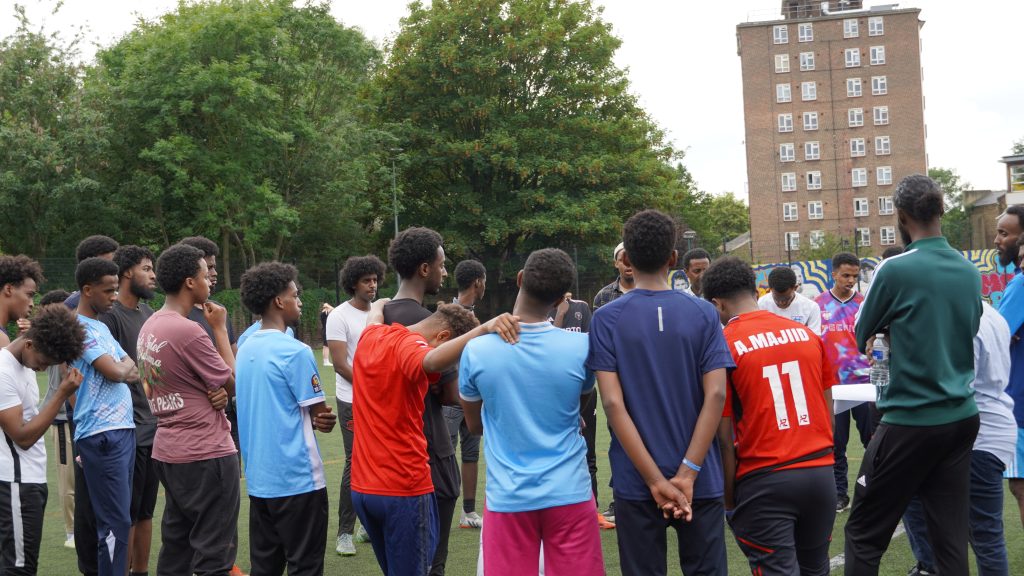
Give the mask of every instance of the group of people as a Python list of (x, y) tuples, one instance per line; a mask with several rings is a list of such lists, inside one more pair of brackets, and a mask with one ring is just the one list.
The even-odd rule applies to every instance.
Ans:
[[(750, 264), (693, 250), (678, 258), (676, 222), (657, 210), (640, 211), (623, 224), (622, 241), (613, 254), (618, 277), (589, 304), (571, 298), (574, 261), (558, 248), (533, 251), (515, 278), (519, 290), (513, 310), (481, 323), (474, 311), (486, 288), (486, 268), (465, 260), (454, 269), (460, 295), (428, 310), (447, 276), (442, 235), (427, 228), (408, 228), (391, 241), (387, 260), (400, 282), (394, 298), (376, 298), (388, 266), (374, 255), (348, 259), (339, 279), (349, 299), (326, 315), (325, 345), (336, 376), (335, 406), (328, 406), (313, 351), (291, 333), (302, 312), (296, 268), (276, 261), (257, 264), (241, 277), (241, 303), (259, 319), (235, 340), (224, 308), (209, 299), (216, 277), (217, 245), (202, 237), (187, 238), (160, 254), (90, 236), (79, 245), (76, 294), (47, 293), (31, 314), (43, 272), (25, 256), (0, 256), (0, 326), (17, 323), (14, 341), (0, 334), (0, 421), (10, 450), (0, 450), (0, 561), (6, 574), (32, 574), (36, 571), (46, 494), (44, 434), (53, 428), (67, 531), (83, 574), (146, 575), (158, 484), (166, 491), (157, 572), (162, 575), (222, 575), (236, 570), (241, 463), (249, 500), (249, 550), (253, 574), (323, 574), (329, 514), (324, 465), (314, 432), (330, 433), (340, 418), (345, 460), (338, 507), (337, 554), (355, 555), (355, 543), (368, 540), (384, 575), (445, 574), (450, 530), (461, 493), (460, 527), (481, 528), (480, 574), (604, 574), (600, 529), (614, 529), (623, 574), (667, 574), (667, 529), (676, 530), (682, 573), (727, 575), (726, 524), (755, 574), (828, 574), (834, 518), (850, 506), (845, 452), (852, 416), (867, 451), (856, 477), (845, 541), (845, 573), (874, 574), (901, 518), (918, 561), (913, 573), (968, 574), (968, 541), (983, 575), (1008, 573), (1002, 518), (1002, 476), (1005, 468), (1013, 494), (1024, 504), (1024, 359), (1017, 359), (1024, 314), (1022, 276), (1014, 277), (996, 310), (982, 301), (980, 274), (941, 237), (942, 192), (935, 182), (918, 174), (903, 179), (893, 197), (906, 250), (886, 255), (865, 295), (855, 292), (861, 262), (853, 254), (837, 253), (832, 262), (833, 287), (812, 300), (805, 297), (791, 268), (772, 270), (768, 294), (760, 297)], [(834, 414), (835, 386), (868, 383), (878, 337), (889, 344), (888, 374), (874, 401)], [(1024, 209), (1012, 207), (1000, 218), (996, 243), (1003, 265), (1022, 262)], [(608, 453), (613, 502), (597, 507), (597, 399), (613, 435)], [(486, 464), (485, 499), (478, 513), (476, 489), (481, 436)], [(686, 291), (671, 288), (668, 273), (681, 265), (689, 280)], [(33, 371), (47, 370), (51, 386), (41, 405)], [(147, 305), (158, 285), (167, 298), (158, 312)]]

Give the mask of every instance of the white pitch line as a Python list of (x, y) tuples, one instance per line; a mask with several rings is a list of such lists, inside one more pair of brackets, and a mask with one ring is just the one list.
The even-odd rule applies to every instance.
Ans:
[[(845, 565), (845, 553), (840, 553), (830, 559), (830, 572), (834, 571)], [(905, 533), (904, 525), (903, 527), (902, 521), (895, 530), (891, 539), (893, 540)]]

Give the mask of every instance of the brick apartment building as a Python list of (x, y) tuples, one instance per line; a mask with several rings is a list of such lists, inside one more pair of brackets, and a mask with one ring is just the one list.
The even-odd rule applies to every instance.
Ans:
[(750, 219), (754, 259), (763, 263), (802, 259), (801, 252), (824, 243), (828, 234), (844, 243), (862, 256), (879, 254), (888, 246), (900, 243), (892, 198), (897, 182), (906, 175), (927, 172), (922, 82), (919, 9), (899, 9), (895, 4), (864, 9), (858, 0), (811, 1), (789, 0), (782, 3), (782, 19), (744, 23), (737, 26), (738, 49), (742, 67)]

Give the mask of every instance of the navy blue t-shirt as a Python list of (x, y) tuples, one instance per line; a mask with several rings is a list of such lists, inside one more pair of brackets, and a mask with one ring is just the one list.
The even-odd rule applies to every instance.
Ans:
[[(667, 479), (674, 476), (685, 455), (704, 401), (702, 378), (705, 373), (718, 369), (735, 367), (724, 336), (717, 311), (711, 304), (687, 294), (673, 290), (657, 291), (635, 289), (600, 308), (594, 314), (590, 329), (590, 349), (586, 367), (593, 371), (618, 372), (625, 405), (648, 451)], [(616, 499), (649, 500), (652, 494), (613, 433), (609, 456), (614, 480), (613, 490)], [(717, 443), (712, 443), (694, 486), (694, 499), (719, 498), (723, 493), (721, 458)]]

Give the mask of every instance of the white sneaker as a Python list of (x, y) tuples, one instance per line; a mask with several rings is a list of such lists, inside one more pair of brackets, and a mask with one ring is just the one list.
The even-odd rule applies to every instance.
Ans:
[(71, 549), (75, 549), (75, 542), (74, 535), (67, 535), (66, 539), (64, 543), (64, 547), (67, 548)]
[(343, 534), (337, 537), (336, 553), (342, 556), (354, 556), (356, 553), (356, 549), (353, 543), (352, 535), (348, 534)]
[(482, 528), (483, 520), (481, 516), (476, 512), (465, 513), (464, 511), (461, 515), (459, 525), (460, 528), (473, 528), (478, 529)]
[(360, 524), (357, 529), (355, 535), (353, 539), (355, 543), (370, 543), (370, 538), (368, 534)]

